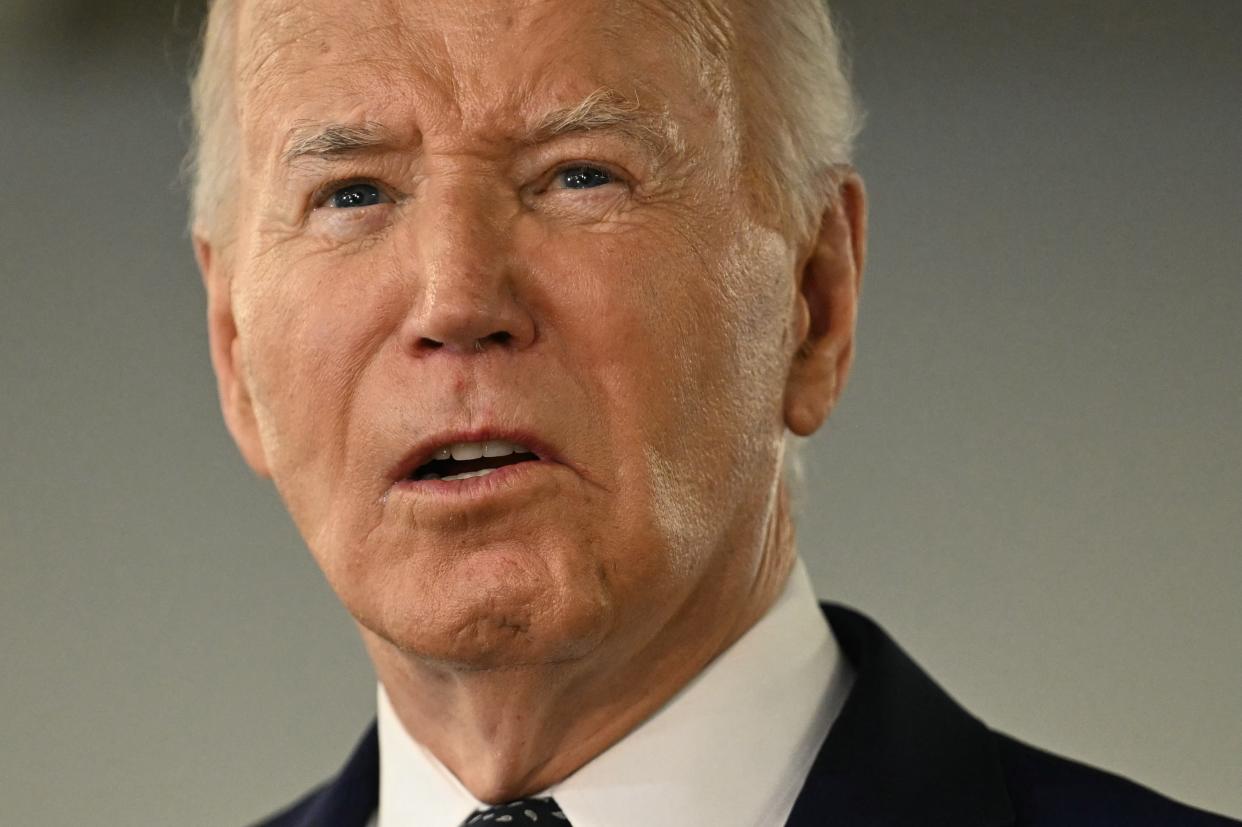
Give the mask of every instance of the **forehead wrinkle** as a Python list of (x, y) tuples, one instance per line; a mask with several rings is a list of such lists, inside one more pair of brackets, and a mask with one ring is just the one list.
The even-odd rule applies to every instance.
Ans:
[(236, 76), (242, 88), (261, 88), (270, 73), (280, 66), (281, 59), (315, 29), (308, 12), (300, 7), (284, 8), (277, 4), (252, 2), (244, 4), (238, 22), (239, 57)]
[[(405, 36), (402, 19), (394, 13), (375, 16), (358, 14), (342, 17), (317, 10), (310, 4), (284, 5), (277, 3), (251, 2), (246, 7), (255, 9), (253, 17), (246, 18), (241, 36), (243, 58), (239, 63), (237, 76), (245, 89), (265, 93), (279, 92), (282, 83), (319, 68), (329, 61), (339, 77), (333, 79), (342, 90), (350, 88), (359, 70), (368, 67), (386, 67), (383, 71), (368, 73), (372, 80), (381, 80), (396, 67), (404, 48), (412, 45)], [(371, 5), (362, 0), (354, 0), (360, 5)], [(387, 4), (393, 10), (400, 5)]]
[(650, 28), (653, 23), (666, 32), (682, 47), (664, 51), (657, 58), (671, 62), (693, 79), (701, 96), (696, 96), (696, 107), (701, 115), (715, 122), (720, 140), (730, 146), (729, 153), (735, 153), (738, 113), (736, 74), (739, 44), (735, 4), (741, 0), (616, 0), (613, 8), (619, 12), (610, 23), (610, 30), (617, 36), (623, 35), (626, 28)]
[[(245, 145), (253, 163), (267, 155), (286, 162), (315, 156), (327, 157), (378, 146), (382, 142), (395, 142), (402, 136), (377, 121), (354, 118), (367, 110), (388, 109), (403, 89), (395, 81), (420, 63), (409, 59), (410, 49), (426, 47), (406, 36), (403, 20), (385, 13), (377, 17), (359, 14), (342, 17), (315, 9), (312, 4), (291, 6), (279, 3), (247, 2), (248, 15), (241, 22), (237, 77), (237, 104)], [(288, 121), (283, 117), (291, 85), (308, 76), (315, 78), (316, 88), (339, 102), (352, 102), (346, 110), (337, 113), (339, 122)], [(400, 3), (387, 3), (383, 11), (399, 8)], [(427, 59), (422, 65), (435, 67), (439, 61)]]
[(697, 57), (706, 59), (707, 64), (726, 65), (730, 62), (736, 42), (733, 15), (728, 5), (721, 0), (634, 0), (636, 6), (659, 21), (676, 36), (692, 48)]
[[(536, 107), (566, 99), (546, 86), (547, 72), (565, 59), (564, 52), (549, 56), (548, 65), (496, 99), (497, 85), (463, 84), (454, 66), (485, 59), (485, 41), (458, 36), (468, 30), (526, 30), (566, 42), (554, 3), (538, 0), (519, 2), (487, 20), (457, 17), (448, 29), (429, 24), (428, 7), (400, 0), (359, 0), (378, 15), (353, 13), (342, 18), (311, 7), (279, 8), (280, 3), (250, 3), (260, 9), (252, 18), (245, 73), (251, 80), (252, 116), (274, 111), (269, 105), (290, 79), (321, 70), (334, 58), (335, 75), (323, 81), (337, 88), (335, 97), (345, 100), (361, 92), (375, 104), (375, 94), (384, 88), (382, 110), (395, 105), (413, 115), (407, 106), (417, 100), (418, 123), (389, 123), (404, 135), (407, 125), (423, 133), (455, 123), (497, 140), (541, 141), (561, 135), (606, 130), (638, 140), (660, 161), (670, 153), (684, 156), (684, 139), (667, 106), (643, 109), (639, 102), (637, 77), (632, 97), (601, 86), (583, 100), (545, 113)], [(728, 94), (727, 76), (721, 63), (732, 42), (731, 18), (717, 0), (604, 0), (591, 15), (604, 38), (628, 36), (659, 26), (688, 49), (673, 48), (671, 59), (692, 70), (714, 106)], [(298, 147), (283, 130), (275, 136), (275, 156), (332, 155), (379, 142), (356, 131), (362, 123), (341, 111), (343, 127)], [(366, 48), (349, 51), (338, 44), (364, 43)], [(397, 79), (414, 80), (409, 72), (422, 77), (411, 85)]]
[[(465, 0), (471, 12), (465, 15), (438, 16), (431, 6), (409, 0), (379, 0), (392, 10), (392, 17), (400, 21), (401, 43), (406, 55), (417, 63), (419, 73), (431, 81), (443, 98), (442, 102), (461, 122), (467, 119), (467, 108), (484, 109), (496, 91), (496, 87), (473, 88), (468, 68), (486, 64), (493, 51), (489, 36), (508, 34), (521, 30), (533, 35), (544, 34), (554, 29), (562, 18), (555, 0)], [(510, 90), (507, 103), (517, 109), (521, 102), (531, 97), (530, 90)]]

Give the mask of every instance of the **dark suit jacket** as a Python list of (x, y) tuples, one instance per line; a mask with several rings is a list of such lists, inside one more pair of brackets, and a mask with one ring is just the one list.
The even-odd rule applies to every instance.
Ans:
[[(856, 674), (853, 690), (819, 753), (787, 823), (791, 827), (1003, 827), (1141, 827), (1242, 827), (1242, 823), (1180, 805), (1127, 780), (1041, 751), (993, 731), (956, 704), (872, 620), (844, 607), (827, 604), (822, 606), (834, 634)], [(378, 804), (378, 745), (376, 729), (372, 725), (339, 775), (260, 827), (363, 827)]]

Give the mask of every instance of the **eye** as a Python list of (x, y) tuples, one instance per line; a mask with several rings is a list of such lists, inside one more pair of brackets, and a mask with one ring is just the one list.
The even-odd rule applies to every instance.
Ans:
[(337, 189), (329, 193), (325, 202), (326, 206), (337, 209), (347, 209), (373, 206), (384, 202), (386, 198), (379, 188), (372, 184), (364, 183), (354, 183)]
[(615, 180), (613, 175), (607, 171), (593, 166), (581, 165), (564, 168), (558, 172), (555, 179), (568, 189), (589, 189), (607, 185)]

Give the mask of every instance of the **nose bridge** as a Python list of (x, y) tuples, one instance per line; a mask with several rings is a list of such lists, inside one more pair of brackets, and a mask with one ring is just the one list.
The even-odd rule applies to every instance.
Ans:
[(412, 260), (407, 264), (420, 285), (419, 298), (403, 333), (409, 349), (420, 356), (439, 350), (474, 352), (488, 345), (525, 346), (533, 337), (534, 325), (516, 293), (509, 235), (504, 213), (505, 207), (495, 180), (489, 187), (487, 176), (456, 173), (430, 177), (421, 194), (413, 224)]
[(419, 237), (420, 265), (427, 286), (437, 292), (454, 290), (483, 295), (489, 292), (501, 278), (506, 254), (495, 197), (489, 199), (484, 185), (477, 177), (458, 174), (429, 181), (425, 188), (416, 223)]

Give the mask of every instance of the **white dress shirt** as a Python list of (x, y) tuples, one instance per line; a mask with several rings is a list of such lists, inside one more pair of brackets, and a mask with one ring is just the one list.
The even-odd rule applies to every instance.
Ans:
[[(682, 827), (699, 824), (769, 827), (785, 823), (814, 760), (852, 685), (853, 675), (827, 625), (800, 559), (776, 603), (756, 624), (640, 726), (564, 780), (537, 795), (553, 796), (573, 827)], [(484, 807), (435, 756), (409, 736), (396, 716), (382, 684), (378, 690), (378, 725), (380, 760), (379, 810), (371, 827), (457, 827), (476, 809)]]

